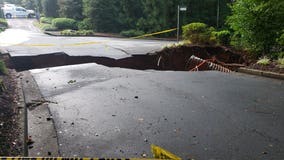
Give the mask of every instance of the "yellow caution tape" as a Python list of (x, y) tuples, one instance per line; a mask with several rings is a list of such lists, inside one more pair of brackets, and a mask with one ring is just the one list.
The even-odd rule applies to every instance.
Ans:
[(159, 159), (165, 159), (178, 160), (182, 160), (181, 158), (173, 154), (168, 151), (161, 148), (152, 144), (151, 146), (152, 154), (153, 152), (153, 157)]
[(158, 32), (146, 34), (144, 35), (133, 37), (129, 38), (132, 39), (136, 39), (140, 38), (147, 37), (151, 36), (165, 33), (172, 32), (176, 30), (177, 30), (177, 28), (173, 28), (173, 29), (166, 30)]

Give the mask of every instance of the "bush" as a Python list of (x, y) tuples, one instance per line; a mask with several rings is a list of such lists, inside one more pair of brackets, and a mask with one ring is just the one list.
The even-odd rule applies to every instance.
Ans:
[(279, 58), (277, 61), (278, 65), (280, 68), (284, 68), (284, 58)]
[(56, 31), (59, 29), (50, 24), (41, 24), (40, 27), (41, 30), (46, 31)]
[(7, 23), (6, 19), (0, 18), (0, 27), (4, 27), (7, 28), (8, 27), (8, 23)]
[(283, 47), (284, 47), (284, 30), (283, 28), (282, 33), (279, 38), (277, 38), (276, 42)]
[(40, 19), (40, 23), (52, 24), (52, 20), (55, 18), (49, 17), (41, 17)]
[(77, 31), (73, 30), (64, 30), (60, 32), (62, 34), (60, 35), (73, 36), (88, 36), (93, 35), (96, 33), (92, 30), (81, 30)]
[(217, 42), (222, 45), (229, 45), (230, 43), (231, 38), (230, 37), (231, 35), (229, 31), (227, 30), (223, 30), (218, 32), (214, 32), (212, 33), (216, 38)]
[(0, 75), (7, 74), (8, 72), (4, 61), (0, 60)]
[(183, 36), (184, 40), (189, 40), (194, 44), (214, 44), (215, 42), (215, 38), (216, 37), (212, 36), (212, 32), (216, 30), (212, 27), (208, 27), (206, 24), (202, 23), (196, 22), (194, 23), (193, 23), (186, 25), (182, 27), (183, 31)]
[(68, 29), (72, 29), (74, 30), (78, 29), (76, 20), (68, 18), (56, 18), (52, 20), (52, 25), (60, 30)]
[(143, 31), (131, 29), (131, 30), (124, 31), (120, 32), (120, 35), (127, 37), (131, 37), (140, 36), (146, 33), (143, 32)]
[(79, 22), (78, 25), (78, 29), (81, 30), (90, 30), (94, 28), (92, 25), (92, 24), (88, 18), (84, 19), (84, 20)]

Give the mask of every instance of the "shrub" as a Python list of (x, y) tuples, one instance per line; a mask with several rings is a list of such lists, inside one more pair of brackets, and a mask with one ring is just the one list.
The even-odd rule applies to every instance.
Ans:
[(40, 19), (40, 23), (52, 24), (52, 20), (55, 18), (49, 17), (41, 17)]
[(41, 24), (40, 27), (43, 31), (57, 31), (58, 29), (52, 25), (50, 24)]
[(215, 30), (213, 27), (208, 27), (206, 24), (198, 22), (194, 22), (196, 23), (193, 23), (186, 25), (182, 27), (183, 31), (183, 38), (186, 40), (190, 40), (192, 43), (197, 44), (213, 44), (215, 43), (214, 39), (216, 38), (214, 37), (213, 37), (211, 33)]
[(231, 38), (230, 37), (231, 35), (229, 31), (227, 30), (224, 30), (220, 31), (211, 33), (216, 37), (217, 42), (222, 45), (229, 45), (230, 43)]
[(265, 56), (266, 57), (260, 58), (257, 62), (257, 64), (264, 65), (269, 65), (270, 63), (270, 59), (269, 58)]
[(145, 32), (138, 30), (133, 29), (129, 30), (120, 32), (120, 35), (127, 37), (131, 37), (140, 36), (146, 33), (143, 33)]
[(60, 32), (62, 34), (60, 35), (73, 36), (77, 36), (75, 35), (80, 36), (88, 36), (93, 35), (96, 33), (92, 30), (81, 30), (77, 31), (73, 30), (64, 30)]
[(69, 29), (75, 29), (75, 31), (78, 27), (77, 28), (77, 24), (76, 20), (68, 18), (56, 18), (52, 20), (52, 25), (60, 30)]
[(8, 70), (7, 69), (4, 61), (0, 60), (0, 75), (7, 74), (8, 72)]
[(90, 30), (94, 28), (92, 25), (92, 24), (88, 18), (84, 19), (84, 20), (79, 22), (78, 25), (78, 29), (81, 30)]
[(284, 68), (284, 58), (279, 58), (277, 61), (278, 65), (280, 68)]
[(8, 27), (8, 23), (7, 23), (6, 19), (0, 18), (0, 27), (8, 28), (6, 27)]

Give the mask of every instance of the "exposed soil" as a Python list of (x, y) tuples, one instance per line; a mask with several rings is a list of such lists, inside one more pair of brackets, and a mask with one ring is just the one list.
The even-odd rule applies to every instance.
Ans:
[[(62, 52), (49, 54), (45, 55), (29, 56), (24, 56), (12, 57), (9, 66), (10, 68), (14, 68), (18, 71), (21, 71), (38, 68), (42, 68), (58, 66), (69, 65), (87, 63), (95, 63), (104, 65), (110, 67), (117, 67), (134, 69), (143, 70), (149, 69), (162, 70), (189, 71), (198, 64), (193, 63), (189, 63), (189, 59), (192, 55), (196, 56), (205, 60), (209, 59), (213, 62), (221, 65), (227, 68), (234, 70), (239, 67), (243, 66), (247, 63), (241, 54), (235, 51), (233, 51), (227, 48), (216, 46), (196, 46), (190, 45), (176, 48), (165, 49), (152, 55), (135, 55), (127, 58), (119, 59), (115, 59), (104, 57), (80, 56), (70, 56)], [(198, 70), (212, 70), (208, 68), (203, 66)]]
[(4, 76), (5, 75), (1, 75), (0, 77), (3, 81), (3, 83), (5, 87), (4, 91), (0, 90), (0, 156), (18, 156), (22, 154), (23, 139), (21, 138), (22, 130), (19, 125), (19, 109), (17, 103), (18, 105), (18, 97), (16, 91), (17, 82), (15, 81), (16, 77), (15, 72), (10, 71), (9, 69), (9, 74)]

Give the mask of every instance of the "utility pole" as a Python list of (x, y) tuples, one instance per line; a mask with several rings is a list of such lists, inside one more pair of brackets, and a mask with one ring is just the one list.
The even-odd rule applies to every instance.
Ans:
[(178, 5), (177, 16), (177, 42), (179, 42), (180, 27), (180, 11), (185, 11), (188, 9), (184, 6), (182, 6)]
[(179, 42), (179, 29), (180, 23), (179, 25), (180, 21), (179, 23), (180, 17), (180, 7), (178, 4), (177, 18), (177, 42)]

